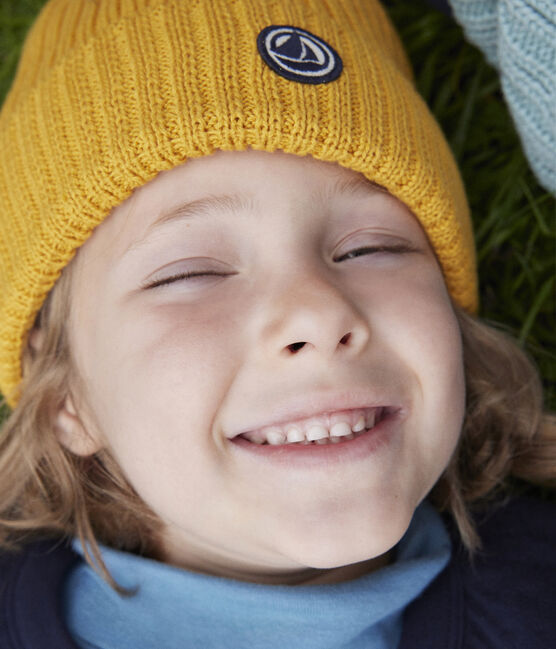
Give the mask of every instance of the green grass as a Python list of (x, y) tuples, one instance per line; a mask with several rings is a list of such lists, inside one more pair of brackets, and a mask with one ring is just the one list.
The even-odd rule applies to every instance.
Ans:
[(2, 101), (12, 81), (20, 54), (23, 39), (30, 26), (41, 7), (45, 4), (45, 0), (0, 0), (0, 102)]
[[(462, 170), (474, 219), (478, 253), (482, 316), (501, 325), (514, 334), (537, 362), (546, 388), (547, 406), (556, 409), (556, 223), (556, 202), (536, 181), (524, 156), (510, 116), (502, 97), (497, 73), (485, 61), (481, 53), (465, 41), (461, 29), (449, 18), (431, 8), (422, 0), (390, 0), (388, 10), (399, 30), (413, 64), (418, 87), (441, 124)], [(0, 102), (8, 90), (18, 60), (22, 40), (35, 15), (43, 4), (43, 0), (0, 0)]]

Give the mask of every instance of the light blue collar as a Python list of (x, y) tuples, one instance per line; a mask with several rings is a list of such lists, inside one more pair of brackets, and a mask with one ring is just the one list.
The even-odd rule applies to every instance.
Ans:
[[(119, 596), (85, 563), (78, 565), (67, 579), (65, 590), (65, 615), (68, 628), (79, 646), (85, 649), (186, 649), (190, 648), (279, 649), (290, 647), (309, 649), (396, 649), (401, 635), (401, 616), (406, 605), (418, 596), (446, 565), (451, 553), (451, 545), (441, 517), (426, 501), (418, 507), (408, 530), (398, 545), (396, 560), (393, 564), (357, 579), (331, 585), (295, 586), (262, 585), (195, 573), (106, 547), (100, 548), (107, 567), (118, 583), (127, 587), (139, 587), (138, 594), (129, 598)], [(81, 553), (80, 544), (75, 540), (74, 548)]]

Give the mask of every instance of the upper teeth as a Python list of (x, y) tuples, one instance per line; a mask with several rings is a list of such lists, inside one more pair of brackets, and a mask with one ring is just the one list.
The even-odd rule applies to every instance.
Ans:
[(280, 426), (271, 426), (262, 428), (256, 431), (246, 432), (241, 436), (256, 444), (267, 444), (275, 445), (323, 440), (339, 441), (340, 438), (352, 439), (354, 434), (373, 427), (375, 423), (377, 408), (369, 408), (323, 416)]

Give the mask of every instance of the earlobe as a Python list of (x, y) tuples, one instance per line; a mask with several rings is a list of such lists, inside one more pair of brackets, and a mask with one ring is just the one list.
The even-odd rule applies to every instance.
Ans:
[(87, 456), (92, 455), (100, 450), (101, 446), (100, 442), (93, 437), (87, 430), (77, 412), (71, 396), (67, 396), (63, 406), (58, 412), (56, 416), (56, 426), (60, 443), (73, 453), (80, 456)]
[(42, 347), (44, 343), (44, 333), (42, 329), (38, 328), (34, 328), (29, 335), (29, 344), (31, 348), (34, 352), (38, 352)]

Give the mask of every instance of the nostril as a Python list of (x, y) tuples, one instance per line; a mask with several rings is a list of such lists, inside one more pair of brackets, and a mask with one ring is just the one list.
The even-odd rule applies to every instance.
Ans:
[(352, 334), (350, 333), (346, 333), (340, 340), (340, 344), (341, 344), (345, 345), (349, 343)]
[(289, 345), (288, 344), (288, 348), (292, 353), (296, 353), (307, 343), (303, 342), (297, 342)]

